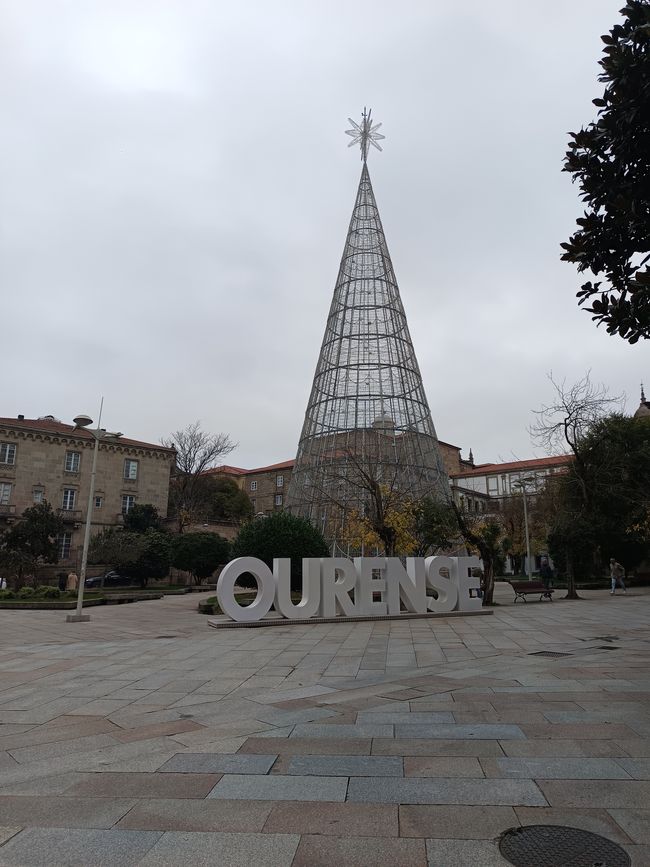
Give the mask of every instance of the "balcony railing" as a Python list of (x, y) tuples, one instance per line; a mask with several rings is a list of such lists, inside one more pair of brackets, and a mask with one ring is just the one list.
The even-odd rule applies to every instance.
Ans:
[(0, 504), (0, 517), (12, 516), (15, 515), (15, 511), (16, 507), (12, 504)]
[(71, 509), (59, 508), (56, 513), (62, 518), (64, 522), (69, 523), (80, 523), (82, 520), (82, 510), (78, 509)]

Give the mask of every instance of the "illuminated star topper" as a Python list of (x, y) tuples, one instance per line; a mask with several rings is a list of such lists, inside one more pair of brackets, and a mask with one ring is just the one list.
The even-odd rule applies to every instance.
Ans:
[(367, 159), (369, 145), (371, 145), (381, 152), (382, 148), (376, 141), (385, 139), (384, 135), (378, 132), (382, 124), (372, 124), (371, 115), (371, 110), (366, 111), (364, 106), (361, 125), (350, 118), (348, 119), (353, 128), (346, 131), (346, 134), (352, 137), (352, 141), (349, 143), (348, 148), (359, 143), (361, 150), (361, 157), (364, 163)]

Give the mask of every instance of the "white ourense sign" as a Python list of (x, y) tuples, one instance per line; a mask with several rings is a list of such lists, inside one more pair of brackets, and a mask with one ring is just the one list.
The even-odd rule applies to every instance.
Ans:
[[(478, 557), (457, 557), (434, 556), (426, 558), (407, 558), (405, 567), (399, 558), (364, 557), (351, 560), (344, 558), (305, 558), (302, 562), (303, 589), (301, 602), (294, 603), (291, 598), (290, 580), (291, 562), (288, 558), (274, 559), (272, 571), (262, 560), (251, 557), (237, 558), (226, 565), (218, 579), (217, 595), (221, 610), (235, 621), (252, 622), (262, 619), (274, 606), (278, 615), (291, 620), (315, 617), (369, 617), (414, 613), (419, 614), (475, 611), (481, 608), (483, 602), (479, 596), (480, 580), (471, 573), (481, 565)], [(252, 573), (258, 584), (258, 593), (252, 604), (245, 606), (238, 605), (234, 591), (235, 583), (243, 573)]]

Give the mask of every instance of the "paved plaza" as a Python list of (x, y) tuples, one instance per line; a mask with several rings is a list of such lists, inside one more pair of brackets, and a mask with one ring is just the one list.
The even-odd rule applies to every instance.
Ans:
[(636, 588), (612, 598), (607, 591), (584, 592), (584, 601), (512, 603), (512, 592), (498, 588), (499, 605), (490, 616), (214, 630), (196, 610), (199, 593), (132, 605), (91, 609), (90, 623), (67, 624), (64, 612), (0, 611), (0, 864), (24, 867), (202, 865), (230, 867), (456, 867), (505, 865), (496, 842), (502, 831), (521, 824), (561, 824), (596, 832), (620, 844), (638, 867), (650, 865), (650, 591)]

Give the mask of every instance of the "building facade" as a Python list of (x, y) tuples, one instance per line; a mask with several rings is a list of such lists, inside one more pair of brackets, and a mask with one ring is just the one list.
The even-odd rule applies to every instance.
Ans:
[[(25, 509), (38, 503), (49, 502), (65, 523), (65, 529), (59, 540), (60, 565), (64, 568), (79, 568), (88, 504), (92, 460), (95, 441), (91, 434), (83, 429), (64, 424), (51, 416), (35, 419), (16, 418), (0, 418), (0, 529), (19, 519)], [(137, 503), (154, 505), (163, 517), (167, 514), (170, 473), (175, 461), (175, 450), (122, 437), (115, 440), (100, 442), (98, 455), (91, 523), (93, 533), (122, 524), (124, 515)]]

